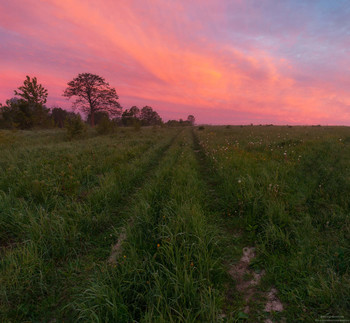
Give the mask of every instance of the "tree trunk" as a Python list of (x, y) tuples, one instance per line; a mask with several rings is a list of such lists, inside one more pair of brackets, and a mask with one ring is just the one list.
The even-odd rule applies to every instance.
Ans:
[(91, 118), (91, 127), (94, 127), (95, 123), (94, 118), (94, 111), (91, 111), (90, 120)]

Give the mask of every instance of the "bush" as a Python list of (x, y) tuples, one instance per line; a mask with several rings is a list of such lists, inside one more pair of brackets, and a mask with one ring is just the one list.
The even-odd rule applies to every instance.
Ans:
[(199, 125), (198, 130), (204, 130), (205, 129), (204, 126), (200, 126)]
[(115, 130), (115, 123), (112, 121), (106, 116), (104, 116), (99, 122), (97, 126), (96, 125), (96, 130), (99, 135), (103, 135), (113, 133)]
[(68, 139), (72, 139), (76, 137), (78, 137), (82, 135), (86, 132), (86, 126), (85, 124), (82, 120), (79, 114), (71, 117), (66, 121), (68, 121), (66, 127), (67, 131), (67, 135)]
[(43, 105), (38, 103), (25, 102), (27, 101), (20, 99), (14, 98), (6, 101), (6, 106), (1, 107), (0, 114), (0, 128), (7, 128), (11, 129), (15, 128), (20, 129), (31, 129), (35, 127), (44, 128), (48, 128), (52, 127), (52, 125), (49, 113), (49, 109)]

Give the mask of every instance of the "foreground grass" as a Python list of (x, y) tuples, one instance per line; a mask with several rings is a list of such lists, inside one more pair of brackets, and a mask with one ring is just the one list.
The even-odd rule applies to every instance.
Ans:
[(135, 187), (143, 181), (147, 171), (161, 156), (175, 135), (176, 131), (164, 133), (145, 130), (141, 133), (128, 132), (106, 137), (94, 137), (84, 140), (71, 142), (61, 141), (57, 142), (57, 132), (44, 133), (46, 138), (52, 136), (52, 140), (43, 146), (34, 144), (26, 146), (20, 144), (17, 148), (3, 146), (0, 163), (3, 170), (0, 179), (0, 224), (2, 228), (0, 239), (2, 244), (0, 270), (1, 312), (5, 318), (15, 320), (52, 318), (56, 315), (62, 315), (62, 309), (69, 301), (72, 288), (79, 284), (76, 280), (86, 271), (90, 270), (96, 260), (108, 257), (110, 243), (114, 241), (114, 229), (123, 220), (118, 211)]
[[(348, 319), (350, 315), (350, 277), (349, 273), (350, 257), (350, 223), (349, 218), (350, 184), (349, 180), (350, 134), (349, 128), (333, 127), (208, 127), (203, 131), (196, 131), (201, 146), (206, 155), (207, 162), (218, 185), (216, 189), (220, 196), (217, 207), (237, 231), (241, 231), (241, 243), (256, 246), (259, 255), (252, 265), (255, 269), (266, 269), (266, 275), (263, 279), (261, 288), (267, 290), (272, 286), (276, 286), (286, 309), (280, 316), (292, 322), (296, 319), (310, 321), (317, 319), (322, 315), (342, 315)], [(259, 310), (263, 313), (263, 303)]]
[[(278, 321), (284, 318), (289, 322), (313, 321), (323, 315), (341, 315), (350, 318), (350, 280), (349, 276), (350, 242), (349, 204), (350, 198), (350, 130), (342, 127), (206, 127), (202, 129), (142, 129), (139, 133), (126, 128), (111, 136), (96, 136), (92, 131), (84, 139), (67, 142), (62, 131), (25, 132), (0, 132), (0, 308), (0, 321), (129, 322), (175, 322), (262, 321), (269, 317)], [(258, 288), (262, 293), (275, 286), (286, 309), (281, 313), (264, 313), (265, 297), (252, 297), (249, 314), (244, 313), (245, 299), (235, 288), (235, 282), (225, 272), (240, 259), (243, 246), (256, 246), (257, 256), (250, 265), (254, 270), (266, 272)], [(115, 263), (108, 262), (112, 245), (118, 243)]]
[(204, 198), (201, 179), (198, 172), (198, 165), (194, 156), (191, 134), (187, 131), (177, 141), (150, 183), (141, 191), (130, 210), (134, 217), (126, 231), (127, 238), (122, 245), (122, 253), (114, 266), (102, 266), (98, 275), (94, 275), (93, 281), (88, 288), (84, 289), (77, 299), (75, 306), (81, 321), (110, 322), (128, 322), (132, 321), (147, 322), (214, 322), (218, 320), (222, 298), (220, 293), (223, 271), (220, 262), (220, 253), (218, 249), (218, 233), (213, 226), (208, 223), (203, 206)]

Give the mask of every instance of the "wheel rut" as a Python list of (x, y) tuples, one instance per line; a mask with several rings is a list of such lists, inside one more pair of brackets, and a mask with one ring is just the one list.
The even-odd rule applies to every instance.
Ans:
[[(182, 131), (179, 131), (164, 148), (162, 151), (161, 156), (157, 159), (156, 163), (149, 168), (145, 174), (144, 177), (143, 183), (137, 187), (129, 197), (125, 204), (127, 205), (120, 213), (128, 213), (128, 201), (133, 201), (139, 192), (148, 181), (156, 168), (160, 165), (166, 154), (179, 136)], [(111, 246), (111, 252), (109, 257), (107, 261), (110, 265), (117, 265), (117, 260), (120, 255), (122, 251), (122, 243), (126, 240), (127, 236), (127, 227), (133, 226), (133, 217), (127, 219), (126, 223), (124, 225), (120, 230), (117, 242)]]
[[(212, 201), (208, 204), (213, 214), (217, 214), (219, 210), (222, 222), (221, 229), (225, 236), (235, 236), (237, 241), (242, 240), (237, 246), (225, 246), (222, 248), (240, 247), (241, 251), (241, 258), (237, 257), (229, 259), (225, 259), (224, 264), (228, 275), (232, 280), (226, 284), (225, 301), (223, 312), (218, 319), (226, 321), (231, 319), (244, 318), (249, 318), (253, 311), (257, 311), (256, 309), (252, 310), (252, 305), (255, 303), (263, 304), (263, 312), (265, 312), (265, 322), (269, 323), (274, 321), (270, 318), (270, 314), (283, 311), (283, 305), (277, 296), (278, 292), (273, 286), (268, 293), (261, 292), (259, 288), (260, 282), (265, 274), (265, 270), (256, 271), (249, 266), (256, 256), (256, 249), (252, 246), (245, 246), (243, 240), (242, 229), (229, 228), (225, 224), (225, 220), (222, 215), (225, 209), (219, 193), (220, 185), (219, 176), (210, 164), (196, 134), (193, 128), (192, 133), (194, 145), (194, 149), (202, 176), (207, 186), (208, 197)], [(235, 314), (231, 312), (230, 308), (237, 308), (237, 295), (241, 295), (241, 311)], [(262, 313), (252, 313), (256, 315)]]

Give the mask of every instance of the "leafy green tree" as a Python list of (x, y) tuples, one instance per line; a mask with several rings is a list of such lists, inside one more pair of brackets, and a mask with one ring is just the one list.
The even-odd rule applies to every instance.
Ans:
[(44, 88), (41, 84), (38, 84), (37, 78), (33, 76), (32, 80), (29, 76), (26, 76), (26, 80), (24, 81), (24, 85), (18, 88), (19, 91), (15, 90), (14, 92), (16, 96), (20, 96), (22, 100), (23, 100), (29, 104), (38, 104), (43, 105), (47, 102), (48, 90)]
[(179, 121), (177, 120), (168, 120), (166, 123), (167, 126), (174, 127), (179, 126)]
[(148, 106), (144, 106), (146, 107), (143, 107), (140, 114), (140, 118), (143, 125), (147, 126), (152, 125), (160, 125), (162, 124), (162, 120), (158, 113), (151, 108), (153, 107)]
[(105, 81), (105, 79), (97, 75), (89, 73), (82, 73), (68, 83), (68, 86), (62, 95), (68, 98), (76, 97), (73, 106), (90, 115), (90, 120), (92, 128), (95, 124), (95, 114), (100, 111), (104, 111), (111, 115), (119, 115), (121, 111), (121, 107), (118, 101), (119, 98), (114, 88), (110, 87), (109, 83)]
[(122, 121), (123, 125), (127, 126), (131, 126), (137, 124), (135, 123), (140, 123), (140, 119), (139, 121), (140, 115), (140, 109), (136, 106), (134, 106), (129, 109), (129, 110), (127, 109), (123, 112), (122, 117)]
[(67, 119), (69, 115), (69, 112), (63, 109), (58, 107), (54, 107), (51, 111), (51, 116), (54, 122), (54, 124), (60, 128), (63, 128)]
[(195, 123), (195, 117), (193, 115), (189, 115), (187, 118), (187, 123), (188, 121), (189, 125), (193, 126)]
[(51, 127), (51, 122), (49, 114), (49, 109), (43, 105), (38, 103), (29, 103), (22, 99), (13, 98), (6, 101), (6, 106), (2, 107), (2, 113), (3, 123), (6, 128), (12, 128), (29, 129), (33, 127)]
[(49, 127), (51, 124), (49, 113), (49, 109), (44, 106), (47, 100), (48, 92), (41, 84), (39, 84), (36, 77), (31, 78), (27, 75), (24, 84), (14, 91), (14, 95), (18, 96), (6, 101), (6, 106), (2, 108), (2, 114), (3, 120), (7, 127), (11, 128), (16, 127), (22, 129), (29, 129), (35, 126), (44, 127)]

